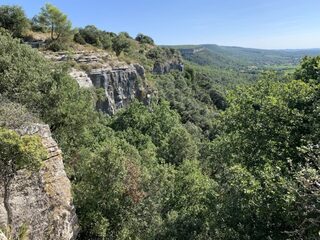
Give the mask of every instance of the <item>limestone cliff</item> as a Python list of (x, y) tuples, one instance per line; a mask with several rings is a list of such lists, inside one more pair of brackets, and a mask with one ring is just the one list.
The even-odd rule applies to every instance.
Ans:
[(160, 75), (170, 73), (168, 72), (176, 70), (178, 71), (182, 71), (184, 70), (184, 66), (182, 62), (183, 61), (177, 60), (171, 60), (173, 61), (168, 61), (164, 62), (156, 61), (154, 65), (153, 72), (154, 74), (158, 74)]
[(148, 91), (144, 81), (144, 69), (139, 65), (130, 65), (120, 68), (94, 70), (89, 74), (89, 78), (90, 78), (94, 87), (98, 89), (103, 89), (103, 97), (97, 101), (97, 108), (102, 111), (108, 113), (112, 115), (119, 109), (127, 106), (135, 99), (142, 101), (148, 101)]
[(118, 64), (120, 65), (106, 67), (90, 70), (89, 73), (73, 69), (70, 74), (75, 79), (76, 79), (80, 87), (99, 89), (100, 90), (97, 102), (97, 109), (111, 115), (121, 108), (129, 105), (135, 98), (147, 104), (151, 101), (151, 96), (153, 95), (153, 91), (147, 84), (145, 80), (145, 70), (141, 65), (137, 64)]
[(2, 183), (0, 186), (0, 226), (3, 228), (10, 226), (14, 236), (18, 234), (22, 227), (26, 227), (28, 234), (30, 240), (64, 240), (75, 239), (78, 230), (77, 219), (72, 201), (71, 188), (71, 184), (65, 173), (61, 152), (56, 143), (52, 138), (48, 125), (34, 124), (25, 127), (21, 127), (17, 132), (22, 135), (32, 135), (36, 134), (40, 135), (42, 142), (48, 153), (48, 158), (43, 162), (43, 166), (39, 172), (30, 172), (26, 170), (21, 170), (16, 173), (7, 189)]

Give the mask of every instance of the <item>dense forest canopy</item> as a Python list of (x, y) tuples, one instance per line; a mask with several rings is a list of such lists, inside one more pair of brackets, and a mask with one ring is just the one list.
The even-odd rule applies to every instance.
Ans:
[(40, 140), (21, 138), (10, 131), (24, 122), (39, 120), (49, 124), (55, 138), (63, 150), (66, 167), (73, 186), (75, 204), (80, 224), (79, 239), (302, 239), (319, 239), (320, 227), (320, 94), (319, 75), (320, 57), (305, 57), (292, 74), (266, 73), (254, 76), (237, 70), (238, 65), (231, 61), (232, 67), (222, 68), (210, 62), (211, 66), (202, 66), (198, 60), (190, 59), (183, 71), (175, 71), (162, 75), (147, 73), (150, 83), (159, 91), (159, 99), (148, 106), (136, 101), (113, 116), (109, 116), (96, 111), (94, 92), (82, 88), (68, 75), (69, 63), (53, 64), (38, 51), (22, 43), (36, 33), (48, 34), (49, 39), (45, 48), (53, 50), (70, 49), (82, 45), (115, 53), (120, 58), (138, 62), (144, 65), (148, 72), (153, 61), (164, 61), (165, 56), (176, 56), (177, 52), (155, 46), (153, 39), (140, 33), (134, 40), (126, 33), (117, 34), (100, 30), (92, 25), (73, 30), (67, 16), (51, 5), (46, 5), (37, 17), (27, 21), (21, 7), (1, 6), (0, 26), (4, 28), (0, 32), (0, 166), (7, 166), (12, 154), (21, 156), (22, 162), (10, 162), (11, 170), (27, 166), (38, 166), (42, 151), (36, 151)]

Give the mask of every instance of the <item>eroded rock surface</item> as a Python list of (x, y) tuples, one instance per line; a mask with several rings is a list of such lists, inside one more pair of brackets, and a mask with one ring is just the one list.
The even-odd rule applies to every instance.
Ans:
[(13, 235), (17, 235), (23, 226), (28, 228), (29, 239), (34, 240), (66, 240), (75, 239), (78, 231), (77, 219), (72, 201), (71, 188), (70, 182), (65, 172), (61, 152), (56, 143), (51, 136), (50, 128), (46, 125), (38, 124), (29, 125), (16, 131), (22, 135), (32, 135), (36, 134), (40, 135), (42, 142), (48, 153), (48, 159), (43, 162), (43, 166), (39, 172), (32, 172), (25, 170), (21, 170), (17, 172), (11, 181), (9, 186), (0, 185), (0, 226), (4, 227), (11, 226)]
[[(112, 115), (118, 110), (129, 105), (134, 99), (141, 101), (147, 105), (150, 103), (155, 91), (147, 84), (144, 67), (138, 64), (129, 64), (122, 61), (104, 51), (99, 51), (95, 52), (76, 52), (71, 55), (67, 53), (59, 52), (60, 53), (45, 52), (45, 57), (56, 62), (71, 60), (77, 63), (77, 68), (71, 69), (70, 76), (76, 80), (80, 87), (87, 88), (97, 89), (97, 101), (96, 106), (99, 111)], [(180, 65), (174, 66), (172, 61), (170, 66), (162, 67), (161, 72), (166, 73), (174, 68), (181, 69)]]
[(119, 109), (127, 106), (131, 102), (135, 99), (142, 101), (148, 101), (148, 97), (150, 97), (150, 92), (149, 88), (145, 84), (144, 77), (144, 70), (142, 66), (138, 65), (128, 65), (123, 67), (108, 69), (97, 69), (90, 72), (89, 77), (91, 80), (94, 87), (103, 91), (103, 96), (98, 100), (97, 104), (97, 108), (102, 111), (109, 114), (113, 114)]
[(182, 62), (178, 60), (174, 60), (174, 61), (161, 62), (157, 62), (154, 64), (153, 73), (156, 74), (160, 75), (170, 73), (168, 72), (176, 70), (178, 71), (182, 71), (184, 70), (184, 66)]

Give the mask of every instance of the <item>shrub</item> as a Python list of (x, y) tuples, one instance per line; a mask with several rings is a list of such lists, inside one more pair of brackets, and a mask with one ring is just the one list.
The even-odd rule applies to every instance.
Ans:
[(149, 44), (154, 45), (154, 41), (151, 37), (144, 35), (140, 33), (140, 34), (137, 35), (135, 39), (137, 41), (143, 44)]
[(74, 40), (77, 44), (78, 43), (82, 45), (85, 45), (86, 43), (85, 39), (84, 39), (80, 33), (79, 32), (75, 34), (74, 36)]
[(0, 27), (2, 27), (10, 31), (14, 37), (22, 37), (22, 36), (26, 31), (30, 27), (28, 18), (26, 17), (25, 13), (21, 7), (17, 6), (10, 6), (4, 5), (6, 6), (0, 6)]
[(130, 49), (131, 43), (130, 45), (130, 40), (127, 38), (125, 34), (120, 34), (115, 38), (113, 40), (112, 47), (115, 52), (118, 57), (123, 51), (128, 51)]
[(10, 184), (10, 180), (15, 172), (20, 169), (27, 168), (31, 170), (36, 170), (41, 166), (41, 162), (45, 157), (45, 150), (42, 144), (39, 136), (30, 136), (28, 135), (20, 137), (15, 131), (6, 129), (4, 128), (0, 128), (0, 174), (0, 179), (6, 184)]
[(67, 50), (68, 48), (67, 44), (61, 41), (48, 41), (50, 42), (46, 45), (46, 49), (55, 52)]
[(89, 25), (82, 29), (79, 29), (79, 34), (75, 34), (74, 41), (75, 41), (81, 44), (87, 43), (103, 49), (110, 49), (112, 46), (112, 39), (116, 36), (114, 33), (98, 30), (95, 26), (91, 25)]
[(17, 103), (10, 102), (10, 101), (0, 96), (0, 127), (6, 127), (12, 129), (16, 129), (27, 123), (38, 123), (41, 121), (37, 118), (32, 114), (23, 106)]

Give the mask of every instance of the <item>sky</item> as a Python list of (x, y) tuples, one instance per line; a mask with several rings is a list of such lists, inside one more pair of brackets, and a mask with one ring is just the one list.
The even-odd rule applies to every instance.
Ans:
[(47, 1), (56, 6), (66, 14), (72, 22), (74, 27), (82, 27), (92, 24), (101, 29), (118, 33), (124, 31), (128, 32), (131, 36), (135, 36), (139, 33), (143, 33), (152, 37), (158, 45), (199, 44), (215, 44), (227, 46), (238, 46), (255, 48), (276, 49), (320, 48), (320, 0), (49, 0), (45, 1), (39, 0), (0, 0), (0, 5), (19, 5), (23, 7), (28, 17), (34, 16)]

